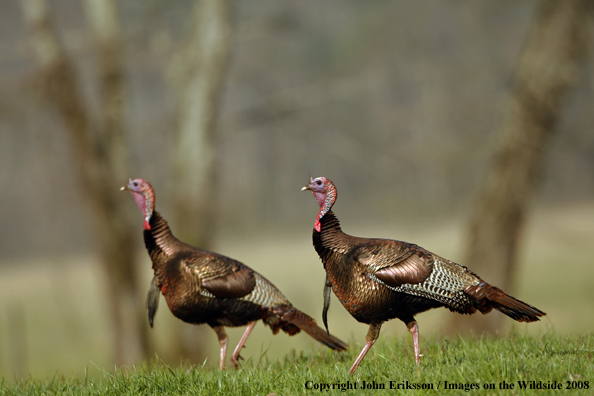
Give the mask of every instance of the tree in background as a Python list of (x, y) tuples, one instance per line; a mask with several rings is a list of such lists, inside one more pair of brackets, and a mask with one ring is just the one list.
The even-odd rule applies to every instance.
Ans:
[(201, 0), (196, 3), (193, 15), (192, 31), (184, 44), (177, 52), (172, 62), (170, 71), (178, 100), (174, 148), (171, 160), (173, 168), (173, 180), (176, 187), (175, 201), (176, 219), (176, 232), (181, 239), (196, 246), (210, 246), (213, 241), (212, 229), (215, 218), (213, 208), (216, 201), (216, 144), (215, 139), (220, 100), (228, 64), (231, 28), (228, 0)]
[[(126, 100), (121, 37), (115, 0), (85, 0), (85, 6), (98, 53), (101, 114), (95, 123), (81, 93), (81, 87), (77, 80), (75, 66), (58, 38), (46, 0), (22, 0), (26, 20), (32, 32), (33, 43), (41, 69), (41, 82), (46, 100), (56, 106), (70, 140), (75, 166), (80, 180), (81, 192), (89, 206), (98, 243), (97, 249), (107, 278), (106, 295), (111, 318), (114, 344), (113, 358), (116, 363), (130, 363), (150, 356), (150, 347), (143, 295), (144, 288), (138, 285), (137, 260), (134, 240), (141, 234), (131, 221), (129, 202), (121, 196), (117, 188), (130, 177), (124, 127)], [(215, 135), (220, 93), (227, 68), (231, 27), (227, 0), (197, 0), (193, 16), (191, 34), (172, 61), (172, 73), (178, 99), (178, 124), (172, 158), (176, 216), (174, 229), (181, 239), (206, 249), (212, 242), (213, 209), (216, 200)], [(197, 328), (177, 323), (173, 353), (195, 360), (203, 355)]]
[[(171, 160), (173, 170), (172, 177), (175, 190), (174, 198), (174, 228), (176, 236), (190, 244), (205, 249), (211, 249), (213, 241), (216, 207), (217, 182), (216, 173), (217, 144), (215, 139), (221, 96), (228, 67), (231, 29), (231, 21), (228, 0), (198, 0), (195, 5), (192, 17), (192, 29), (184, 44), (174, 56), (169, 70), (177, 101), (177, 124)], [(178, 355), (188, 358), (192, 361), (199, 361), (205, 357), (201, 340), (211, 334), (204, 327), (190, 326), (185, 323), (176, 321), (173, 351)]]
[[(490, 283), (506, 290), (513, 289), (513, 280), (517, 267), (518, 253), (531, 199), (536, 189), (544, 167), (546, 151), (558, 125), (563, 97), (579, 81), (580, 62), (584, 57), (588, 30), (590, 26), (593, 6), (589, 0), (570, 0), (566, 1), (542, 0), (517, 65), (515, 79), (490, 167), (478, 192), (467, 228), (467, 246), (463, 263), (479, 273)], [(450, 330), (464, 332), (469, 331), (495, 333), (505, 324), (503, 316), (494, 314), (479, 318), (468, 318), (452, 317), (449, 324)]]
[(70, 141), (74, 163), (78, 176), (81, 193), (88, 204), (97, 243), (97, 251), (106, 277), (105, 294), (112, 324), (113, 358), (116, 363), (130, 363), (148, 356), (148, 340), (145, 314), (141, 308), (143, 304), (139, 291), (134, 238), (136, 234), (128, 215), (129, 207), (117, 189), (128, 177), (127, 152), (123, 132), (124, 110), (124, 85), (119, 26), (116, 6), (114, 0), (87, 0), (85, 4), (99, 53), (101, 98), (101, 126), (93, 122), (90, 111), (85, 105), (74, 64), (59, 39), (46, 0), (22, 0), (22, 5), (27, 23), (31, 30), (36, 55), (41, 66), (41, 86), (46, 100), (55, 105)]

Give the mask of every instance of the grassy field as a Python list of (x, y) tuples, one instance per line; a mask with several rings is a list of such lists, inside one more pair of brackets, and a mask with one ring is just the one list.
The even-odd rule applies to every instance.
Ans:
[(271, 362), (248, 360), (241, 369), (221, 371), (200, 366), (170, 367), (157, 361), (127, 370), (118, 370), (96, 379), (56, 377), (40, 381), (29, 379), (12, 382), (4, 381), (0, 386), (0, 395), (155, 395), (159, 394), (192, 395), (254, 395), (345, 394), (369, 395), (384, 394), (511, 394), (515, 395), (569, 393), (573, 395), (591, 395), (594, 391), (594, 336), (590, 334), (583, 336), (559, 336), (552, 333), (539, 335), (513, 333), (505, 339), (482, 338), (478, 339), (459, 337), (452, 339), (430, 339), (421, 347), (425, 356), (421, 369), (415, 367), (411, 341), (400, 337), (390, 337), (377, 342), (354, 376), (348, 375), (348, 369), (358, 352), (358, 348), (352, 348), (345, 354), (330, 351), (295, 353)]
[[(367, 326), (356, 322), (333, 296), (329, 316), (330, 331), (352, 345), (349, 355), (339, 356), (336, 364), (333, 355), (302, 333), (290, 338), (284, 334), (273, 336), (268, 328), (259, 323), (250, 337), (242, 354), (248, 362), (240, 372), (217, 373), (218, 345), (215, 333), (207, 328), (200, 334), (207, 348), (206, 361), (191, 362), (204, 369), (181, 369), (178, 356), (171, 356), (169, 344), (171, 324), (176, 321), (162, 300), (151, 335), (157, 355), (171, 370), (160, 364), (137, 365), (115, 372), (110, 362), (110, 343), (106, 309), (103, 303), (102, 275), (92, 257), (47, 258), (33, 262), (0, 262), (0, 381), (12, 389), (25, 378), (30, 380), (23, 386), (60, 386), (62, 377), (78, 379), (87, 395), (104, 386), (106, 392), (113, 387), (138, 386), (171, 377), (189, 384), (194, 375), (202, 378), (204, 383), (196, 386), (233, 386), (263, 394), (248, 377), (274, 388), (265, 378), (277, 376), (281, 394), (304, 392), (303, 382), (311, 372), (318, 373), (311, 381), (346, 381), (348, 368), (364, 342)], [(515, 296), (547, 312), (542, 321), (527, 325), (508, 321), (508, 330), (501, 334), (501, 339), (485, 344), (459, 339), (443, 341), (443, 322), (454, 315), (443, 308), (418, 315), (422, 349), (427, 357), (422, 371), (417, 373), (412, 362), (411, 337), (403, 324), (397, 320), (386, 323), (366, 367), (355, 377), (361, 380), (386, 381), (390, 379), (461, 382), (464, 374), (468, 381), (498, 382), (507, 378), (520, 379), (522, 371), (528, 370), (528, 379), (562, 381), (580, 375), (583, 380), (592, 380), (592, 375), (573, 368), (592, 363), (591, 352), (574, 352), (591, 348), (594, 325), (594, 267), (592, 263), (594, 240), (594, 203), (554, 208), (541, 208), (536, 211), (526, 232)], [(241, 260), (266, 276), (299, 308), (321, 322), (323, 268), (311, 245), (309, 222), (301, 232), (289, 234), (278, 230), (266, 230), (263, 234), (237, 235), (221, 233), (216, 251)], [(400, 219), (398, 224), (355, 224), (343, 215), (344, 230), (355, 235), (394, 238), (414, 242), (447, 258), (460, 261), (462, 223), (449, 220), (433, 221), (430, 229), (422, 222)], [(522, 341), (530, 350), (517, 350), (517, 340), (507, 338), (508, 333), (537, 338)], [(244, 329), (228, 329), (231, 345), (237, 343)], [(149, 258), (144, 259), (147, 289), (151, 274)], [(486, 360), (489, 366), (476, 371), (472, 366)], [(495, 356), (487, 356), (476, 351), (490, 348)], [(449, 360), (449, 355), (460, 360)]]

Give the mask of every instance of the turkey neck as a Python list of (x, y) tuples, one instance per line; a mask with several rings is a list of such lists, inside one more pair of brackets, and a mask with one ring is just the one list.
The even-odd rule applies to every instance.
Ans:
[[(313, 241), (314, 247), (324, 264), (324, 268), (328, 270), (327, 265), (332, 256), (337, 256), (346, 254), (349, 250), (349, 240), (354, 238), (342, 232), (339, 221), (332, 211), (330, 210), (319, 220), (320, 224), (320, 231), (313, 230)], [(342, 260), (334, 260), (334, 262), (342, 262)]]
[(184, 244), (174, 237), (165, 219), (156, 211), (154, 211), (150, 219), (151, 230), (144, 230), (144, 235), (145, 245), (152, 260), (154, 270), (160, 264), (165, 262), (172, 256), (180, 250)]

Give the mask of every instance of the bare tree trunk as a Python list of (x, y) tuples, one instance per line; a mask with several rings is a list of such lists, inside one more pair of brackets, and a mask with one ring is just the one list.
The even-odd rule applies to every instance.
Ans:
[[(513, 278), (518, 259), (518, 249), (522, 241), (522, 233), (528, 214), (529, 205), (542, 173), (546, 150), (557, 126), (561, 111), (561, 102), (564, 96), (577, 82), (579, 77), (580, 61), (584, 57), (586, 37), (592, 7), (590, 0), (542, 0), (540, 4), (530, 32), (518, 62), (515, 81), (509, 101), (492, 163), (475, 201), (475, 206), (468, 225), (466, 254), (463, 263), (476, 272), (488, 282), (513, 294)], [(492, 313), (482, 318), (456, 316), (451, 318), (449, 330), (495, 333), (509, 322), (502, 314)]]
[[(95, 18), (91, 18), (97, 34), (102, 58), (101, 70), (102, 104), (106, 132), (99, 134), (94, 130), (77, 82), (75, 68), (62, 46), (52, 25), (46, 0), (22, 0), (26, 20), (33, 33), (33, 41), (43, 74), (42, 84), (48, 101), (56, 105), (70, 139), (75, 167), (77, 171), (82, 193), (89, 206), (97, 239), (98, 250), (107, 280), (106, 295), (111, 315), (114, 346), (113, 356), (115, 363), (129, 363), (145, 356), (147, 345), (146, 333), (139, 330), (140, 317), (144, 315), (143, 302), (137, 290), (135, 267), (136, 255), (132, 238), (134, 234), (124, 207), (124, 201), (119, 193), (118, 186), (126, 180), (126, 157), (123, 133), (121, 62), (119, 58), (119, 42), (114, 37), (113, 25), (118, 25), (114, 5), (99, 1), (88, 4), (97, 7), (89, 14), (103, 13)], [(109, 33), (97, 31), (106, 25), (111, 25)]]
[[(228, 64), (231, 28), (229, 4), (227, 0), (197, 0), (193, 14), (193, 29), (186, 43), (176, 55), (171, 65), (171, 72), (179, 99), (178, 106), (178, 123), (172, 160), (175, 191), (175, 215), (174, 219), (176, 235), (186, 242), (204, 249), (210, 248), (213, 240), (213, 228), (215, 223), (217, 186), (215, 161), (217, 148), (215, 136), (221, 96)], [(177, 329), (177, 345), (173, 347), (179, 354), (195, 361), (203, 357), (202, 334), (209, 329), (193, 327), (180, 323)]]
[(216, 196), (215, 162), (216, 152), (215, 133), (221, 93), (228, 62), (231, 27), (228, 0), (198, 0), (193, 14), (194, 28), (186, 44), (178, 53), (172, 68), (179, 96), (178, 111), (178, 123), (174, 150), (172, 159), (173, 167), (173, 179), (176, 191), (176, 232), (182, 240), (197, 246), (209, 246), (212, 241), (212, 228), (215, 216), (213, 209)]
[[(86, 11), (96, 41), (99, 57), (100, 86), (102, 90), (101, 101), (102, 139), (104, 143), (103, 152), (108, 155), (99, 158), (111, 169), (104, 174), (109, 177), (101, 183), (105, 188), (105, 193), (112, 197), (114, 214), (109, 219), (125, 226), (120, 228), (117, 224), (110, 224), (110, 230), (117, 228), (119, 232), (110, 250), (111, 254), (120, 255), (123, 250), (135, 251), (132, 239), (133, 231), (125, 201), (121, 200), (121, 195), (113, 189), (114, 181), (118, 186), (129, 178), (127, 151), (124, 129), (125, 115), (125, 87), (121, 36), (116, 0), (86, 0)], [(140, 298), (140, 286), (136, 280), (141, 279), (136, 272), (136, 253), (126, 252), (130, 257), (123, 257), (115, 261), (105, 261), (113, 264), (105, 269), (110, 273), (116, 274), (120, 281), (119, 290), (113, 294), (111, 311), (119, 313), (122, 324), (128, 328), (119, 339), (121, 344), (117, 346), (116, 351), (124, 351), (129, 348), (129, 358), (120, 361), (130, 361), (140, 358), (148, 358), (152, 350), (149, 339), (147, 320), (144, 309), (144, 300)], [(119, 307), (123, 300), (128, 301), (123, 307)]]

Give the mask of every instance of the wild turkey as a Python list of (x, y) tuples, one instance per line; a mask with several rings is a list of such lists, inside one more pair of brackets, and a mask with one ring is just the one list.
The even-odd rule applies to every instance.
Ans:
[(313, 229), (313, 244), (324, 265), (327, 274), (324, 295), (323, 320), (327, 330), (327, 314), (331, 289), (349, 313), (358, 321), (370, 325), (366, 338), (366, 344), (350, 369), (352, 375), (378, 337), (382, 323), (393, 318), (403, 320), (412, 335), (416, 364), (420, 365), (420, 354), (418, 326), (413, 316), (432, 308), (443, 307), (462, 314), (472, 314), (478, 310), (485, 315), (494, 308), (519, 322), (537, 322), (545, 313), (506, 294), (501, 290), (485, 282), (477, 275), (465, 267), (436, 255), (416, 245), (396, 240), (360, 238), (343, 233), (338, 220), (331, 210), (337, 198), (337, 190), (331, 181), (322, 176), (311, 180), (302, 190), (311, 190), (320, 207)]
[(304, 331), (318, 341), (335, 350), (345, 350), (348, 345), (320, 328), (311, 317), (295, 308), (275, 286), (261, 275), (240, 262), (219, 254), (199, 249), (184, 243), (174, 237), (166, 221), (155, 210), (155, 195), (152, 186), (142, 179), (131, 180), (120, 190), (129, 190), (144, 216), (144, 241), (153, 265), (154, 275), (148, 295), (149, 322), (152, 328), (154, 315), (158, 306), (159, 293), (163, 294), (172, 313), (181, 320), (194, 324), (207, 323), (216, 332), (220, 345), (220, 368), (224, 369), (228, 340), (224, 326), (247, 326), (231, 357), (231, 364), (237, 368), (240, 351), (257, 321), (261, 318), (264, 323), (270, 326), (275, 335), (281, 329), (290, 335)]

